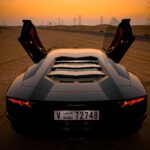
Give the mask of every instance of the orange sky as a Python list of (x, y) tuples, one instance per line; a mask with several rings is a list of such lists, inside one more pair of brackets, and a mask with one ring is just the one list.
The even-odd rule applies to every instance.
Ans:
[(100, 22), (100, 16), (104, 16), (104, 23), (109, 21), (108, 20), (112, 17), (114, 16), (118, 19), (125, 18), (129, 17), (132, 18), (134, 23), (146, 24), (146, 19), (148, 15), (148, 0), (94, 0), (41, 0), (1, 0), (0, 3), (0, 24), (21, 24), (21, 20), (24, 19), (30, 19), (34, 20), (37, 24), (48, 24), (49, 21), (56, 24), (58, 23), (58, 18), (60, 17), (64, 24), (73, 24), (73, 18), (76, 17), (76, 19), (80, 13), (83, 16), (82, 21), (83, 24), (99, 24)]

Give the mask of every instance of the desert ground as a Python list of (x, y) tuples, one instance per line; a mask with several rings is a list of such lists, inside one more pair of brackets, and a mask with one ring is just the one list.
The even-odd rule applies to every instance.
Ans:
[[(12, 28), (8, 27), (9, 28), (0, 28), (0, 150), (63, 150), (120, 150), (150, 150), (150, 105), (148, 105), (147, 113), (147, 117), (143, 124), (143, 126), (139, 132), (132, 134), (128, 136), (118, 137), (103, 138), (92, 140), (83, 140), (53, 139), (33, 138), (16, 133), (12, 128), (6, 116), (5, 99), (5, 95), (8, 88), (14, 78), (26, 70), (33, 63), (30, 59), (27, 54), (17, 40), (17, 39), (20, 34), (21, 28), (17, 27)], [(60, 48), (70, 47), (89, 48), (97, 48), (101, 49), (103, 46), (103, 37), (97, 35), (76, 33), (44, 29), (38, 29), (38, 32), (42, 41), (46, 48), (53, 48), (51, 49)], [(136, 40), (124, 57), (120, 63), (125, 66), (127, 70), (137, 75), (141, 79), (149, 94), (150, 92), (150, 40)], [(150, 95), (148, 98), (150, 102)]]

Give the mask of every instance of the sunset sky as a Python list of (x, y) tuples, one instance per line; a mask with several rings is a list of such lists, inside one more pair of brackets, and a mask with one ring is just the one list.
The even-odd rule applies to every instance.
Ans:
[(46, 25), (50, 22), (52, 22), (52, 24), (58, 24), (58, 19), (59, 17), (62, 23), (63, 21), (63, 24), (73, 24), (73, 18), (76, 18), (76, 23), (78, 23), (78, 15), (82, 15), (82, 24), (87, 24), (92, 25), (101, 23), (100, 22), (100, 17), (103, 16), (104, 23), (108, 23), (111, 18), (114, 17), (118, 19), (119, 20), (122, 18), (131, 18), (133, 24), (146, 24), (146, 21), (150, 12), (150, 8), (148, 8), (150, 4), (150, 3), (147, 2), (150, 0), (52, 0), (1, 0), (0, 3), (0, 24), (14, 25), (18, 25), (22, 24), (21, 20), (24, 19), (32, 19), (37, 25), (41, 24), (42, 25)]

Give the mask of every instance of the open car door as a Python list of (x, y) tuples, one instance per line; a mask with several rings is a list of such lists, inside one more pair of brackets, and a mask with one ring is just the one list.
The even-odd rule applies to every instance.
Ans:
[(34, 26), (31, 21), (32, 20), (23, 20), (23, 25), (21, 33), (21, 35), (18, 39), (21, 44), (24, 48), (35, 64), (36, 63), (37, 63), (46, 56), (48, 52), (44, 47), (40, 40), (36, 30)]
[(125, 54), (128, 49), (131, 45), (135, 39), (135, 37), (133, 35), (132, 30), (130, 24), (130, 19), (123, 19), (119, 25), (117, 29), (116, 33), (112, 42), (108, 48), (109, 49), (105, 49), (106, 53), (107, 56), (117, 63), (119, 63), (122, 58)]

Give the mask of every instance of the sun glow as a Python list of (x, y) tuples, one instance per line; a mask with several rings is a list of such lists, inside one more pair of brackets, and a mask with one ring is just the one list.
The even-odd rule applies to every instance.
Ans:
[(127, 1), (115, 0), (113, 1), (111, 0), (61, 0), (49, 1), (51, 0), (21, 0), (1, 0), (0, 5), (0, 11), (1, 9), (0, 18), (1, 22), (6, 22), (19, 23), (17, 22), (24, 18), (37, 20), (42, 22), (42, 20), (57, 20), (59, 16), (61, 18), (65, 21), (66, 20), (72, 19), (72, 21), (74, 17), (78, 17), (78, 15), (82, 15), (82, 19), (84, 20), (84, 23), (88, 23), (88, 19), (92, 18), (96, 18), (98, 20), (97, 23), (99, 23), (99, 20), (100, 16), (104, 16), (106, 20), (114, 16), (117, 18), (132, 17), (133, 19), (137, 18), (140, 21), (142, 17), (147, 17), (148, 11), (147, 9), (148, 5), (148, 0), (125, 0)]

